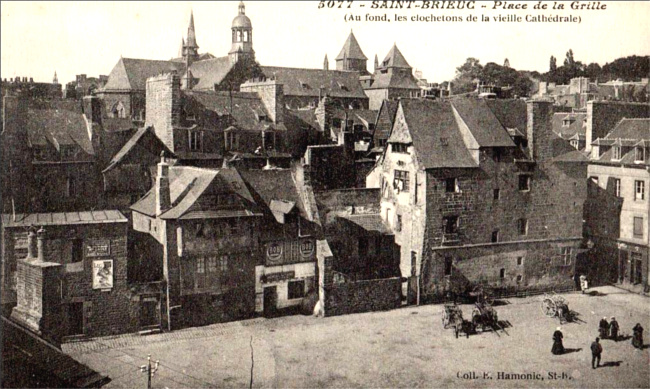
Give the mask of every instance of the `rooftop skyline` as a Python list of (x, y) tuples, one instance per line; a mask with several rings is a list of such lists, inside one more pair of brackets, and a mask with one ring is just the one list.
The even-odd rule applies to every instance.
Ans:
[[(609, 2), (606, 11), (558, 11), (560, 15), (578, 14), (583, 18), (581, 24), (535, 23), (398, 23), (344, 22), (345, 9), (318, 9), (318, 2), (246, 2), (246, 13), (253, 23), (253, 42), (257, 60), (263, 65), (308, 68), (322, 68), (324, 55), (328, 54), (330, 69), (335, 69), (335, 59), (352, 29), (361, 48), (368, 58), (368, 70), (372, 72), (375, 53), (382, 61), (395, 42), (413, 68), (420, 70), (431, 83), (453, 79), (456, 69), (469, 57), (479, 58), (482, 64), (493, 62), (501, 64), (507, 57), (513, 69), (547, 71), (550, 55), (555, 56), (561, 66), (567, 50), (572, 49), (576, 59), (586, 64), (596, 62), (602, 65), (619, 57), (650, 54), (650, 26), (646, 23), (650, 12), (650, 2)], [(51, 82), (55, 70), (62, 84), (72, 81), (77, 73), (90, 75), (109, 74), (120, 57), (166, 60), (178, 56), (181, 38), (186, 36), (190, 13), (193, 9), (197, 41), (201, 52), (209, 52), (218, 57), (227, 55), (231, 45), (230, 23), (237, 14), (237, 2), (171, 2), (162, 4), (135, 2), (25, 2), (1, 2), (1, 78), (33, 77), (35, 81)], [(377, 14), (429, 15), (423, 10), (372, 10), (352, 9), (363, 18), (366, 13)], [(466, 16), (470, 11), (437, 11), (435, 15)], [(506, 11), (473, 11), (478, 16), (483, 13), (489, 16), (506, 15)]]

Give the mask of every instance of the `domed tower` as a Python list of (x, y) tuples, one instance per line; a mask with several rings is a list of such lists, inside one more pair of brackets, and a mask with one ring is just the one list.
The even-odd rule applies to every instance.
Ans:
[(239, 14), (233, 19), (232, 26), (232, 47), (229, 53), (230, 60), (234, 63), (244, 58), (253, 59), (255, 58), (255, 53), (253, 49), (252, 36), (252, 24), (249, 18), (245, 14), (245, 6), (242, 0), (239, 4)]

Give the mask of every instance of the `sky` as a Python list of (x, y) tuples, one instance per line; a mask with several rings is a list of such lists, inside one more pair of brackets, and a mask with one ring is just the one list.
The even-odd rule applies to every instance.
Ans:
[[(371, 9), (371, 2), (354, 1), (352, 10), (319, 8), (319, 1), (283, 2), (247, 1), (246, 12), (253, 24), (253, 43), (258, 63), (268, 66), (322, 68), (325, 54), (330, 58), (330, 69), (335, 68), (334, 60), (352, 29), (368, 59), (368, 69), (372, 71), (375, 54), (382, 60), (395, 42), (412, 67), (419, 69), (431, 83), (453, 79), (456, 67), (463, 64), (468, 57), (478, 58), (483, 65), (492, 61), (501, 65), (507, 57), (512, 68), (547, 72), (550, 55), (556, 56), (560, 65), (568, 50), (572, 48), (576, 60), (586, 63), (597, 62), (602, 64), (627, 55), (650, 55), (650, 2), (599, 2), (607, 5), (607, 10), (559, 11), (541, 11), (544, 15), (580, 16), (581, 23), (555, 23), (381, 22), (346, 22), (343, 17), (352, 14), (365, 18), (366, 14), (410, 17), (418, 15), (478, 16), (539, 15), (539, 11), (491, 9), (495, 2), (480, 2), (476, 10), (387, 10)], [(51, 82), (55, 70), (62, 84), (73, 80), (76, 74), (108, 75), (120, 58), (170, 59), (177, 56), (182, 37), (186, 36), (190, 13), (193, 9), (199, 51), (226, 56), (231, 46), (231, 21), (237, 14), (238, 1), (183, 2), (1, 2), (0, 25), (1, 51), (0, 78), (33, 77), (35, 81)], [(501, 3), (523, 4), (522, 0)], [(537, 2), (527, 2), (530, 9)]]

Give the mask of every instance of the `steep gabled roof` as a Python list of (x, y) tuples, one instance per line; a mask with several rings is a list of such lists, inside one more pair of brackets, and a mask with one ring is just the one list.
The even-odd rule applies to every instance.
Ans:
[(485, 102), (502, 126), (508, 130), (510, 134), (526, 137), (527, 129), (527, 105), (525, 101), (520, 99), (487, 99)]
[(444, 168), (473, 168), (478, 166), (467, 149), (463, 140), (453, 112), (452, 106), (449, 101), (438, 101), (405, 99), (400, 101), (400, 108), (403, 112), (406, 123), (419, 159), (425, 169)]
[(182, 71), (186, 65), (181, 63), (170, 61), (149, 60), (143, 59), (120, 58), (120, 59), (109, 75), (108, 81), (103, 89), (107, 91), (114, 90), (131, 90), (142, 91), (146, 90), (146, 81), (148, 78), (172, 71)]
[(261, 69), (267, 78), (276, 80), (284, 85), (284, 92), (285, 96), (303, 96), (316, 97), (321, 96), (320, 88), (323, 88), (323, 93), (335, 98), (345, 98), (368, 99), (359, 81), (359, 73), (355, 72), (315, 69), (290, 68), (280, 67), (262, 66)]
[(173, 154), (166, 146), (155, 134), (152, 127), (144, 127), (137, 130), (136, 132), (123, 146), (113, 157), (106, 168), (101, 173), (105, 173), (111, 170), (121, 163), (131, 152), (138, 144), (142, 144), (146, 137), (151, 144), (143, 147), (155, 147), (160, 150), (164, 151), (167, 156), (173, 157)]
[(493, 113), (489, 108), (484, 99), (466, 98), (461, 99), (455, 99), (450, 102), (456, 110), (478, 143), (480, 147), (511, 147), (515, 146), (510, 136), (507, 131), (501, 124)]
[(403, 55), (397, 47), (395, 43), (387, 55), (381, 63), (380, 66), (382, 68), (394, 67), (411, 69), (411, 67), (408, 63)]
[(379, 111), (377, 115), (377, 119), (375, 128), (375, 132), (373, 136), (376, 143), (378, 139), (386, 139), (389, 137), (392, 127), (394, 123), (396, 114), (399, 106), (399, 102), (394, 100), (383, 100), (382, 104)]
[[(234, 217), (254, 216), (259, 215), (252, 206), (241, 209), (219, 209), (215, 204), (200, 201), (201, 197), (209, 192), (220, 193), (226, 192), (236, 194), (251, 205), (255, 206), (255, 201), (238, 172), (234, 169), (207, 169), (183, 166), (172, 166), (169, 170), (170, 192), (172, 207), (158, 216), (162, 219), (188, 219)], [(155, 186), (141, 199), (131, 206), (131, 210), (153, 217), (156, 212)]]
[(345, 59), (354, 59), (367, 60), (367, 58), (362, 51), (359, 44), (356, 39), (353, 33), (351, 31), (345, 43), (338, 56), (334, 59), (337, 61)]
[(192, 88), (198, 90), (214, 90), (215, 84), (220, 84), (233, 68), (235, 65), (228, 56), (215, 58), (207, 59), (195, 62), (190, 65), (190, 69), (194, 78), (198, 79), (198, 83)]

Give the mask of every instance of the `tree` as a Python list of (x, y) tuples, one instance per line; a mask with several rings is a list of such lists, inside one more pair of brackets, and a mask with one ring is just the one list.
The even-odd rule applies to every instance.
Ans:
[(460, 94), (474, 91), (476, 88), (476, 82), (481, 79), (482, 72), (483, 68), (478, 59), (471, 57), (466, 60), (464, 64), (456, 69), (456, 76), (452, 82), (454, 94)]
[(574, 55), (572, 49), (568, 49), (570, 50), (566, 53), (566, 57), (564, 62), (564, 66), (570, 68), (574, 67), (575, 65)]
[(552, 73), (556, 71), (557, 69), (557, 59), (553, 56), (550, 57), (549, 73)]

